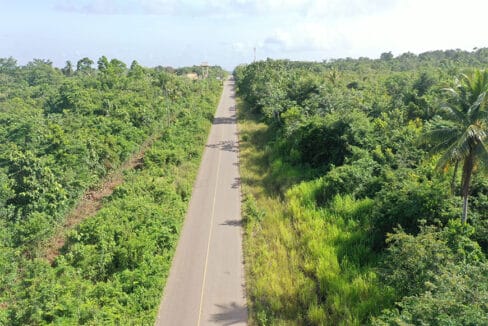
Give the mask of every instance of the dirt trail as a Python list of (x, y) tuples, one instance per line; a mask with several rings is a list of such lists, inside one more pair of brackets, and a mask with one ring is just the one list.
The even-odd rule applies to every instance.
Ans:
[(154, 142), (159, 136), (153, 135), (142, 144), (140, 150), (134, 154), (119, 167), (110, 173), (102, 180), (100, 185), (95, 188), (87, 190), (78, 204), (71, 210), (62, 226), (55, 231), (55, 235), (48, 241), (43, 250), (43, 256), (52, 264), (59, 254), (61, 249), (65, 244), (68, 231), (73, 229), (84, 220), (95, 215), (102, 207), (102, 200), (106, 197), (111, 195), (116, 187), (124, 182), (123, 172), (129, 170), (134, 169), (142, 165), (143, 158), (146, 151)]

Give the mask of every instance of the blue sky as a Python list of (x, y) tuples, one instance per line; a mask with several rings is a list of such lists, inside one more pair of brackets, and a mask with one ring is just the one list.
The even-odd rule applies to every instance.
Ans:
[(391, 51), (396, 55), (409, 51), (416, 53), (430, 50), (459, 48), (468, 50), (488, 46), (484, 21), (488, 3), (483, 0), (236, 0), (0, 0), (0, 57), (14, 56), (22, 65), (35, 58), (50, 59), (58, 66), (63, 66), (66, 60), (75, 62), (86, 55), (96, 61), (102, 55), (129, 63), (134, 59), (146, 66), (166, 65), (175, 67), (199, 64), (204, 61), (231, 69), (238, 64), (252, 61), (255, 47), (257, 59), (278, 58), (319, 61), (332, 58), (365, 56), (375, 58), (383, 52)]

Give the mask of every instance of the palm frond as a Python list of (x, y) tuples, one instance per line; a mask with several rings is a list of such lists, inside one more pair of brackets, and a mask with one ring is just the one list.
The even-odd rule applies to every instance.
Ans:
[(460, 160), (468, 156), (471, 150), (471, 145), (469, 139), (468, 133), (466, 131), (454, 144), (454, 156), (458, 159)]
[(440, 117), (434, 117), (431, 121), (427, 122), (426, 126), (426, 130), (427, 134), (441, 134), (447, 132), (455, 132), (461, 130), (459, 124), (451, 120), (447, 120)]
[(457, 109), (458, 108), (446, 104), (446, 105), (441, 106), (441, 112), (443, 116), (449, 120), (455, 120), (461, 122), (465, 121), (465, 114), (461, 111)]
[(472, 85), (473, 84), (472, 80), (475, 78), (473, 78), (473, 74), (472, 72), (469, 76), (466, 74), (461, 74), (461, 76), (460, 83), (458, 87), (460, 88), (464, 88), (464, 90), (470, 90), (473, 88)]
[(441, 128), (437, 129), (433, 129), (427, 132), (422, 136), (422, 140), (425, 140), (425, 143), (429, 142), (430, 143), (441, 144), (451, 143), (455, 142), (450, 140), (453, 139), (457, 139), (457, 137), (456, 137), (459, 133), (459, 131), (454, 128)]
[(483, 143), (487, 136), (486, 130), (485, 129), (483, 125), (480, 121), (476, 121), (476, 122), (468, 127), (466, 131), (467, 135), (469, 138), (469, 140), (473, 146), (477, 145), (479, 143)]
[(488, 106), (487, 108), (485, 104), (485, 106), (481, 108), (476, 112), (476, 116), (473, 117), (473, 120), (477, 120), (482, 121), (485, 123), (488, 123)]
[(450, 146), (457, 138), (457, 136), (460, 132), (458, 125), (451, 121), (443, 119), (439, 117), (435, 117), (435, 118), (426, 124), (426, 131), (420, 136), (419, 141), (422, 144), (427, 144), (429, 143), (435, 145), (431, 148), (431, 152), (434, 153), (441, 151)]
[(466, 157), (474, 150), (475, 150), (478, 145), (483, 143), (484, 139), (486, 139), (486, 134), (484, 130), (478, 125), (473, 124), (469, 126), (456, 141), (453, 145), (452, 152), (453, 157), (460, 160)]
[(444, 152), (442, 156), (439, 159), (435, 167), (439, 170), (443, 170), (452, 164), (454, 164), (459, 161), (461, 160), (456, 154), (456, 152), (455, 143), (451, 143)]
[(459, 96), (459, 95), (457, 91), (453, 88), (451, 87), (447, 87), (449, 88), (442, 88), (441, 91), (443, 91), (447, 93), (453, 97), (454, 98), (460, 97)]
[(451, 134), (447, 136), (442, 136), (441, 133), (437, 133), (432, 139), (431, 137), (432, 140), (436, 139), (436, 140), (433, 145), (429, 151), (430, 154), (432, 155), (436, 153), (442, 152), (447, 153), (448, 156), (451, 157), (449, 160), (454, 159), (455, 161), (456, 157), (456, 151), (455, 144), (456, 146), (457, 137), (453, 136)]
[(476, 154), (478, 158), (479, 162), (479, 163), (478, 167), (483, 170), (488, 170), (488, 149), (486, 144), (482, 143), (478, 146), (477, 145)]
[(473, 117), (475, 120), (478, 115), (478, 113), (482, 107), (481, 104), (485, 101), (486, 93), (487, 92), (484, 92), (480, 93), (477, 99), (469, 108), (467, 112), (468, 116), (469, 117)]

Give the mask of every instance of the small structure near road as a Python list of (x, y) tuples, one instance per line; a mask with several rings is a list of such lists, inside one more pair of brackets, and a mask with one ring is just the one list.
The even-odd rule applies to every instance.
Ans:
[(202, 68), (202, 72), (203, 76), (202, 77), (203, 79), (208, 78), (209, 74), (209, 66), (208, 62), (202, 62), (201, 66)]

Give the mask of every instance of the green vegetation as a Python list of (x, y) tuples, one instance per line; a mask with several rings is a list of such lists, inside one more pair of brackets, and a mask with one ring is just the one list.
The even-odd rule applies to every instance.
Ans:
[[(223, 70), (220, 66), (210, 66), (206, 67), (202, 66), (194, 66), (190, 67), (185, 67), (179, 68), (173, 71), (178, 75), (185, 75), (190, 73), (194, 73), (197, 74), (198, 78), (202, 78), (207, 77), (212, 79), (216, 79), (223, 80), (228, 73)], [(172, 69), (169, 70), (172, 71)]]
[[(16, 325), (61, 324), (152, 324), (154, 319), (205, 140), (221, 90), (221, 84), (215, 79), (192, 81), (158, 68), (151, 69), (142, 67), (134, 61), (128, 69), (120, 60), (101, 57), (94, 69), (94, 62), (87, 57), (78, 61), (75, 70), (69, 61), (63, 69), (54, 68), (50, 61), (36, 60), (24, 66), (18, 66), (13, 58), (0, 59), (0, 291), (0, 324)], [(68, 233), (67, 242), (52, 265), (43, 257), (43, 248), (62, 224), (66, 216), (87, 189), (98, 186), (103, 176), (119, 166), (141, 147), (147, 138), (155, 139), (137, 169), (125, 171), (124, 184), (117, 187), (112, 195), (104, 199), (102, 209)]]
[[(241, 175), (245, 200), (245, 249), (248, 291), (252, 323), (260, 325), (458, 325), (488, 325), (488, 280), (486, 255), (488, 251), (488, 179), (485, 173), (487, 119), (486, 82), (484, 69), (488, 64), (488, 49), (480, 49), (475, 52), (439, 51), (415, 55), (407, 53), (395, 58), (385, 54), (378, 60), (363, 58), (314, 63), (269, 60), (237, 67), (234, 73), (243, 103), (240, 111)], [(471, 203), (467, 214), (467, 196)]]

